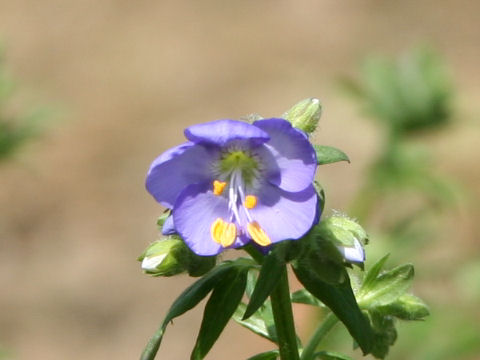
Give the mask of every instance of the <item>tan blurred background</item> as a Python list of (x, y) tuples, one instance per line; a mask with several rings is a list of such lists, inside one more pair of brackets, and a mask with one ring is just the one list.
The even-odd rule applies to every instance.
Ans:
[[(440, 140), (433, 139), (430, 145), (439, 160), (438, 166), (472, 188), (474, 194), (479, 195), (480, 171), (478, 167), (479, 107), (480, 3), (471, 0), (405, 1), (189, 1), (0, 0), (0, 38), (5, 45), (8, 67), (20, 84), (21, 102), (48, 104), (59, 110), (58, 118), (40, 139), (23, 149), (14, 160), (0, 166), (0, 346), (8, 349), (14, 359), (136, 359), (175, 297), (191, 280), (186, 277), (155, 279), (143, 275), (135, 259), (156, 236), (155, 218), (163, 211), (144, 190), (145, 171), (156, 155), (183, 140), (182, 129), (189, 125), (225, 117), (236, 118), (255, 111), (265, 116), (277, 116), (301, 98), (319, 96), (324, 104), (324, 115), (316, 137), (319, 143), (337, 146), (349, 154), (353, 164), (321, 167), (319, 177), (328, 192), (329, 208), (344, 208), (360, 184), (358, 180), (378, 147), (378, 128), (359, 115), (357, 105), (338, 91), (334, 81), (338, 74), (356, 74), (358, 62), (373, 51), (392, 55), (423, 42), (431, 43), (446, 57), (459, 92), (456, 101), (460, 121)], [(202, 317), (199, 309), (179, 319), (168, 329), (158, 359), (187, 360)], [(262, 350), (269, 350), (271, 345), (232, 323), (209, 355), (209, 359), (244, 359)], [(462, 240), (478, 252), (474, 237)]]

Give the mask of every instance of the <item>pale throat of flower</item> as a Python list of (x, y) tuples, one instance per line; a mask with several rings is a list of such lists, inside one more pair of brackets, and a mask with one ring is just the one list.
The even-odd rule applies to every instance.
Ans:
[[(270, 238), (262, 228), (258, 222), (253, 219), (249, 211), (257, 206), (258, 198), (254, 195), (246, 195), (244, 189), (244, 181), (242, 175), (242, 169), (234, 169), (231, 173), (228, 179), (228, 191), (227, 195), (228, 203), (229, 217), (227, 221), (219, 217), (211, 224), (211, 236), (214, 241), (225, 247), (231, 246), (235, 241), (236, 237), (246, 231), (251, 239), (260, 246), (267, 246), (272, 243)], [(217, 196), (223, 196), (224, 191), (227, 186), (227, 182), (223, 182), (219, 180), (213, 180), (213, 193)], [(245, 217), (239, 216), (242, 211)]]

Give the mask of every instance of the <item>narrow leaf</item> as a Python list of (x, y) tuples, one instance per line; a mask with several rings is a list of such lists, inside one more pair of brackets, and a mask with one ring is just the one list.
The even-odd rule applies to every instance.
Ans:
[(149, 341), (142, 354), (140, 360), (152, 360), (154, 359), (160, 345), (166, 328), (169, 322), (193, 308), (204, 298), (205, 298), (214, 287), (233, 267), (237, 266), (237, 262), (226, 262), (221, 264), (191, 285), (177, 298), (170, 308), (163, 322), (157, 331)]
[(275, 321), (273, 316), (273, 312), (271, 302), (270, 300), (267, 300), (258, 312), (259, 312), (260, 316), (263, 320), (268, 333), (272, 341), (278, 344), (278, 339), (277, 330), (275, 325)]
[(241, 300), (246, 287), (248, 268), (232, 268), (231, 271), (227, 272), (220, 281), (216, 283), (215, 287), (207, 303), (205, 308), (201, 326), (194, 349), (191, 356), (191, 360), (200, 360), (204, 358), (214, 344), (232, 316)]
[(311, 293), (304, 289), (301, 289), (291, 294), (291, 298), (292, 302), (297, 303), (315, 306), (320, 307), (324, 307), (324, 304), (320, 301), (314, 296)]
[(253, 292), (255, 287), (256, 282), (258, 277), (259, 269), (251, 269), (248, 273), (247, 279), (246, 292), (246, 296), (249, 298), (251, 298)]
[(331, 309), (334, 314), (342, 321), (351, 335), (360, 346), (364, 354), (369, 353), (373, 342), (373, 333), (368, 321), (361, 311), (357, 303), (351, 287), (347, 272), (345, 270), (345, 281), (340, 284), (334, 285), (324, 282), (307, 267), (301, 266), (301, 264), (295, 264), (294, 271), (299, 281), (303, 284), (306, 289)]
[(256, 355), (246, 360), (275, 360), (277, 359), (279, 355), (279, 351), (277, 350), (273, 350), (265, 352)]
[(363, 280), (362, 286), (359, 293), (360, 293), (365, 289), (371, 287), (374, 282), (377, 278), (381, 271), (390, 254), (387, 254), (373, 265), (368, 271), (365, 276)]
[(358, 300), (361, 305), (369, 308), (379, 306), (387, 305), (395, 301), (406, 292), (411, 285), (414, 274), (414, 267), (410, 264), (406, 264), (395, 268), (378, 276), (368, 287), (362, 287), (358, 295)]
[(243, 319), (247, 319), (260, 308), (260, 307), (266, 300), (278, 283), (282, 271), (285, 263), (280, 257), (274, 249), (265, 257), (263, 262), (255, 288), (252, 294)]
[(342, 151), (334, 147), (322, 145), (314, 145), (315, 150), (317, 158), (317, 164), (320, 165), (338, 162), (342, 161), (346, 161), (350, 163), (349, 157)]

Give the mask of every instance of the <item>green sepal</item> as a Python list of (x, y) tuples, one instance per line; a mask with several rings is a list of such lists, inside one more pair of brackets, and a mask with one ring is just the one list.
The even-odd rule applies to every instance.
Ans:
[(301, 267), (309, 271), (323, 281), (332, 285), (339, 284), (345, 281), (346, 272), (341, 260), (339, 252), (333, 244), (325, 241), (322, 241), (315, 245), (315, 251), (306, 252), (296, 261), (297, 267)]
[(157, 226), (158, 226), (160, 231), (161, 231), (166, 220), (171, 214), (171, 210), (167, 209), (158, 217), (157, 222)]
[(313, 145), (314, 147), (317, 159), (317, 164), (320, 165), (328, 164), (342, 161), (346, 161), (350, 164), (350, 159), (343, 151), (331, 146), (319, 145)]
[(216, 341), (225, 327), (237, 308), (242, 298), (246, 287), (248, 268), (244, 267), (233, 267), (231, 270), (224, 274), (221, 280), (215, 284), (213, 291), (205, 307), (201, 327), (191, 356), (191, 360), (200, 360), (205, 357)]
[(315, 359), (324, 360), (352, 360), (352, 358), (346, 355), (335, 352), (326, 351), (322, 351), (315, 354), (312, 360), (317, 360)]
[(322, 214), (325, 206), (326, 197), (325, 196), (325, 192), (323, 188), (318, 181), (314, 180), (313, 185), (317, 194), (318, 198), (318, 206), (319, 214)]
[[(304, 257), (314, 257), (313, 261), (317, 264), (318, 271), (324, 279), (329, 282), (341, 282), (340, 272), (344, 266), (357, 265), (363, 269), (363, 263), (365, 259), (365, 255), (363, 247), (368, 241), (368, 236), (363, 228), (355, 221), (340, 213), (337, 213), (329, 218), (325, 218), (310, 231), (302, 240), (306, 249), (310, 249), (304, 251)], [(334, 274), (329, 274), (334, 270)]]
[(315, 273), (318, 278), (330, 284), (337, 284), (343, 282), (345, 279), (345, 275), (342, 255), (333, 242), (325, 239), (320, 231), (321, 223), (314, 228), (304, 237), (298, 242), (302, 245), (301, 253), (294, 262), (300, 267), (307, 269), (311, 272)]
[(358, 306), (353, 292), (347, 272), (344, 269), (344, 279), (343, 283), (335, 285), (330, 284), (324, 281), (314, 272), (298, 263), (294, 263), (293, 268), (296, 276), (306, 289), (332, 310), (332, 311), (345, 326), (351, 335), (359, 345), (364, 354), (370, 353), (373, 342), (373, 332), (369, 322)]
[[(325, 229), (327, 229), (332, 232), (332, 240), (336, 241), (339, 245), (348, 246), (353, 246), (355, 237), (358, 240), (363, 244), (368, 244), (368, 235), (361, 225), (354, 220), (342, 214), (336, 213), (336, 214), (322, 221), (320, 225)], [(347, 234), (342, 231), (341, 233), (336, 233), (342, 230), (343, 230), (349, 233)]]
[(227, 261), (217, 266), (182, 292), (182, 294), (174, 301), (161, 325), (157, 331), (149, 341), (142, 354), (140, 360), (153, 360), (161, 343), (165, 330), (170, 321), (195, 307), (200, 301), (206, 297), (211, 290), (215, 287), (217, 283), (223, 279), (226, 274), (236, 267), (245, 267), (250, 268), (256, 265), (248, 259), (241, 258), (234, 261)]
[(253, 356), (253, 357), (248, 358), (247, 360), (275, 360), (277, 359), (279, 355), (279, 351), (277, 350), (272, 350), (270, 351), (264, 352)]

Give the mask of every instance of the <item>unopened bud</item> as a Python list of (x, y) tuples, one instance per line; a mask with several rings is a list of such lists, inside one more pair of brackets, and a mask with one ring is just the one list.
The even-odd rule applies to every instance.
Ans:
[(142, 263), (142, 269), (148, 274), (156, 276), (172, 276), (187, 271), (187, 268), (189, 260), (188, 248), (181, 239), (175, 238), (166, 238), (153, 242), (139, 259)]
[(186, 245), (182, 239), (177, 236), (169, 236), (157, 241), (153, 242), (147, 249), (138, 259), (142, 264), (142, 269), (148, 274), (155, 276), (172, 276), (186, 272), (193, 277), (201, 276), (215, 266), (216, 262), (216, 256), (199, 256), (192, 252)]
[(321, 105), (319, 99), (315, 98), (308, 98), (297, 103), (289, 110), (282, 116), (291, 123), (295, 127), (303, 131), (308, 134), (313, 133), (317, 127), (321, 114)]
[(353, 263), (363, 263), (365, 260), (365, 253), (363, 247), (368, 241), (368, 236), (363, 228), (355, 221), (341, 214), (337, 214), (322, 221), (317, 227), (317, 232), (318, 236), (325, 240), (329, 241), (334, 244), (343, 256), (346, 261)]

